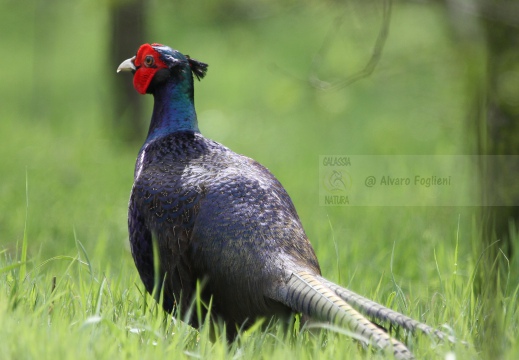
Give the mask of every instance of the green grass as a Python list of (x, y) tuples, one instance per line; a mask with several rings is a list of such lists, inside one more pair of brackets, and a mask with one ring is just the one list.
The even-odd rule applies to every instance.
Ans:
[[(213, 344), (209, 340), (209, 325), (205, 326), (198, 332), (181, 322), (164, 315), (143, 288), (133, 267), (129, 266), (114, 272), (108, 264), (94, 265), (79, 240), (73, 256), (57, 256), (43, 261), (37, 257), (32, 259), (30, 270), (25, 277), (19, 276), (22, 272), (17, 258), (9, 259), (5, 251), (0, 266), (2, 286), (0, 313), (2, 343), (0, 353), (3, 359), (40, 358), (149, 358), (168, 356), (188, 358), (269, 358), (281, 356), (287, 358), (343, 357), (362, 358), (366, 356), (349, 337), (334, 332), (296, 331), (283, 333), (281, 327), (271, 326), (267, 331), (257, 328), (244, 333), (237, 342), (228, 347), (221, 338)], [(464, 234), (457, 239), (453, 228), (453, 236), (435, 245), (430, 263), (424, 265), (421, 270), (435, 272), (434, 279), (429, 279), (425, 287), (418, 281), (405, 280), (389, 270), (376, 279), (369, 270), (364, 274), (359, 270), (344, 283), (365, 285), (351, 285), (377, 301), (428, 323), (436, 325), (468, 341), (470, 346), (441, 344), (424, 336), (410, 336), (406, 339), (419, 358), (439, 358), (452, 351), (461, 359), (477, 358), (483, 347), (473, 341), (478, 338), (485, 315), (481, 311), (481, 301), (473, 295), (472, 276), (474, 266), (467, 257), (455, 250)], [(517, 301), (519, 289), (512, 279), (504, 279), (510, 283), (499, 296), (499, 303), (502, 308), (501, 320), (506, 330), (502, 344), (507, 347), (504, 358), (512, 358), (517, 348), (516, 339), (518, 322)], [(401, 267), (407, 252), (396, 246), (393, 260)], [(323, 263), (334, 259), (332, 252), (318, 251)], [(325, 271), (331, 279), (337, 278), (332, 271)], [(106, 259), (113, 257), (108, 254), (96, 254)], [(417, 267), (416, 260), (410, 260), (413, 268)], [(379, 229), (378, 235), (383, 238), (384, 232)], [(352, 256), (363, 257), (360, 251)], [(339, 264), (346, 269), (350, 267)]]
[[(470, 347), (442, 345), (421, 335), (405, 339), (418, 358), (443, 358), (452, 350), (459, 359), (488, 358), (493, 348), (501, 349), (500, 358), (513, 359), (519, 357), (518, 324), (519, 263), (516, 255), (503, 269), (494, 297), (482, 298), (473, 291), (474, 276), (481, 253), (477, 208), (456, 207), (319, 207), (319, 156), (327, 154), (471, 154), (465, 128), (471, 94), (467, 90), (467, 69), (482, 75), (481, 47), (473, 44), (474, 60), (467, 64), (450, 35), (449, 25), (441, 7), (412, 4), (395, 4), (390, 34), (380, 65), (372, 76), (339, 91), (321, 93), (274, 69), (281, 68), (300, 78), (306, 78), (313, 57), (337, 13), (347, 14), (319, 75), (328, 78), (356, 72), (367, 61), (380, 19), (379, 7), (350, 4), (345, 9), (319, 3), (290, 7), (267, 5), (258, 14), (224, 17), (207, 3), (207, 12), (183, 3), (150, 7), (150, 41), (164, 42), (210, 64), (208, 76), (196, 86), (196, 101), (202, 133), (263, 163), (282, 181), (294, 201), (326, 277), (401, 312), (467, 340)], [(52, 7), (6, 1), (0, 5), (0, 44), (9, 56), (0, 57), (1, 87), (0, 138), (0, 359), (222, 358), (371, 358), (348, 337), (331, 331), (283, 331), (279, 326), (249, 330), (229, 347), (223, 340), (208, 342), (208, 325), (198, 332), (165, 316), (144, 291), (130, 255), (127, 238), (126, 213), (135, 157), (140, 144), (125, 145), (111, 129), (111, 82), (118, 64), (107, 63), (105, 54), (109, 45), (107, 3), (57, 1)], [(489, 317), (497, 318), (495, 333), (504, 335), (489, 342)], [(515, 245), (519, 243), (517, 230), (512, 230)]]

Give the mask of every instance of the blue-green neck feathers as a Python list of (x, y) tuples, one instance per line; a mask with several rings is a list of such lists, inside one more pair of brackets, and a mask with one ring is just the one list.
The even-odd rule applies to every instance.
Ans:
[(163, 136), (179, 131), (188, 131), (199, 132), (196, 113), (194, 106), (193, 81), (190, 69), (186, 69), (179, 72), (175, 72), (163, 82), (156, 85), (153, 93), (154, 97), (154, 108), (146, 143)]

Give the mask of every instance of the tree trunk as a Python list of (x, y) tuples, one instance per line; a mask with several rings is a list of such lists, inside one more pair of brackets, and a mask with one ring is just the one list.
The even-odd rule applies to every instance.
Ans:
[[(479, 295), (483, 302), (484, 323), (481, 329), (482, 341), (487, 343), (488, 358), (499, 358), (505, 345), (501, 303), (495, 294), (506, 294), (505, 284), (507, 280), (509, 261), (517, 250), (512, 242), (514, 230), (519, 218), (519, 165), (518, 158), (509, 155), (519, 155), (519, 23), (513, 24), (505, 17), (499, 17), (499, 13), (511, 15), (515, 12), (515, 18), (519, 19), (519, 1), (490, 1), (481, 3), (480, 12), (483, 18), (483, 26), (487, 51), (487, 75), (479, 147), (479, 155), (492, 155), (483, 158), (481, 165), (483, 206), (481, 211), (482, 237), (482, 245), (481, 249), (482, 261), (478, 269), (478, 281)], [(503, 11), (506, 7), (510, 6), (509, 11)]]
[[(139, 46), (145, 42), (146, 23), (145, 8), (145, 0), (129, 0), (127, 1), (118, 1), (114, 3), (111, 9), (111, 22), (112, 36), (110, 48), (110, 64), (112, 64), (114, 69), (124, 60), (134, 55), (138, 49)], [(115, 130), (120, 134), (124, 141), (130, 142), (141, 141), (145, 130), (145, 124), (143, 114), (143, 103), (142, 96), (136, 92), (130, 79), (126, 76), (114, 76), (114, 97), (115, 103), (114, 108)]]
[[(501, 249), (510, 258), (514, 251), (510, 233), (510, 223), (517, 223), (519, 216), (519, 184), (517, 180), (519, 173), (519, 163), (512, 157), (506, 155), (519, 155), (519, 23), (514, 25), (508, 24), (497, 19), (487, 18), (484, 23), (488, 55), (487, 60), (488, 71), (487, 75), (485, 131), (487, 137), (480, 142), (480, 154), (495, 155), (487, 163), (487, 168), (482, 170), (485, 177), (483, 193), (485, 205), (490, 205), (485, 208), (485, 233), (489, 240), (494, 233), (498, 241), (497, 248)], [(519, 10), (516, 15), (519, 20)]]

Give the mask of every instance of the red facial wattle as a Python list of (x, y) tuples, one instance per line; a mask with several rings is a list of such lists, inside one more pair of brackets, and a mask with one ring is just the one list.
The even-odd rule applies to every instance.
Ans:
[[(168, 66), (161, 60), (160, 55), (150, 44), (145, 44), (140, 47), (134, 60), (134, 64), (136, 68), (133, 80), (134, 88), (141, 94), (145, 94), (151, 82), (157, 71), (164, 68), (168, 68)], [(156, 46), (160, 44), (152, 44)]]

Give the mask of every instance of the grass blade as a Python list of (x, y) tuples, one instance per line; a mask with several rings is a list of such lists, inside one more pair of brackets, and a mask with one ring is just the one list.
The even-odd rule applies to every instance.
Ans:
[(27, 167), (26, 170), (26, 181), (25, 185), (26, 201), (26, 208), (24, 226), (21, 255), (20, 256), (20, 263), (19, 280), (20, 284), (25, 278), (27, 271), (26, 263), (27, 259), (27, 245), (28, 241), (27, 234), (28, 210), (29, 206), (28, 187), (28, 178)]

